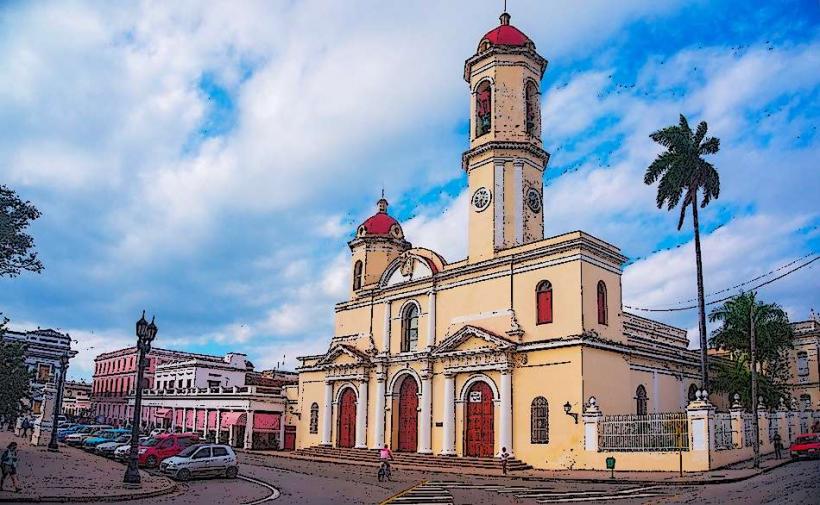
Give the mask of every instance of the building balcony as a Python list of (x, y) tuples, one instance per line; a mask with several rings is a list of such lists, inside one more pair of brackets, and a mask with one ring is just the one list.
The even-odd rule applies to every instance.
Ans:
[(157, 389), (142, 389), (143, 396), (163, 397), (164, 396), (195, 396), (218, 395), (255, 395), (278, 396), (282, 396), (282, 390), (280, 387), (258, 386), (255, 385), (251, 386), (217, 387), (195, 388)]

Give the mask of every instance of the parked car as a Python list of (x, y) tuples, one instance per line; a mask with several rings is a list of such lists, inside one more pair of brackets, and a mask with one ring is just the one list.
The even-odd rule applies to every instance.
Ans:
[(149, 434), (150, 437), (155, 437), (161, 434), (167, 433), (166, 432), (166, 430), (161, 428), (154, 428)]
[(58, 428), (57, 434), (57, 438), (58, 442), (65, 442), (65, 438), (69, 435), (77, 432), (84, 428), (86, 425), (78, 424), (64, 429)]
[(78, 431), (65, 437), (65, 443), (74, 446), (80, 446), (85, 439), (103, 430), (112, 429), (112, 426), (108, 425), (90, 425), (84, 427)]
[(236, 478), (238, 471), (236, 455), (230, 446), (219, 444), (196, 444), (188, 447), (177, 455), (166, 459), (160, 465), (160, 471), (178, 480), (185, 481), (193, 477), (216, 476), (223, 476), (229, 478)]
[(160, 435), (151, 438), (139, 447), (139, 458), (138, 462), (140, 466), (146, 466), (152, 468), (156, 467), (165, 459), (176, 455), (180, 453), (189, 446), (199, 443), (199, 435), (196, 433), (177, 433)]
[(100, 455), (108, 457), (114, 457), (114, 452), (118, 447), (123, 446), (130, 447), (131, 433), (125, 433), (120, 435), (113, 440), (101, 443), (95, 447), (95, 452)]
[(82, 448), (86, 450), (93, 450), (98, 445), (113, 440), (122, 435), (129, 433), (129, 430), (121, 429), (110, 429), (108, 430), (103, 430), (96, 433), (92, 436), (85, 438), (82, 443)]
[(815, 458), (820, 458), (820, 434), (816, 433), (805, 433), (797, 436), (790, 446), (790, 453), (792, 458), (795, 459), (802, 457)]

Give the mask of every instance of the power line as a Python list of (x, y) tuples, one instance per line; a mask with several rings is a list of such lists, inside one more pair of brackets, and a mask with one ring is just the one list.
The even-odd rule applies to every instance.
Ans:
[[(807, 266), (820, 259), (819, 255), (810, 260), (778, 276), (768, 280), (750, 288), (753, 291), (772, 283), (789, 275)], [(674, 312), (690, 310), (698, 308), (698, 305), (694, 305), (683, 307), (665, 308), (659, 309), (636, 307), (624, 305), (624, 308), (631, 310), (650, 312)], [(735, 295), (730, 295), (717, 300), (712, 301), (705, 303), (705, 306), (710, 306), (731, 299)], [(741, 284), (748, 284), (750, 281)], [(726, 291), (725, 289), (718, 292)]]

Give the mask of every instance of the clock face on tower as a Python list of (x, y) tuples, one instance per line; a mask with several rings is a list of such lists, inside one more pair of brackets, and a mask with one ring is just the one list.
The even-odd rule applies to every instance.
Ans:
[(536, 213), (540, 212), (542, 205), (542, 198), (540, 193), (534, 188), (530, 188), (527, 192), (526, 199), (527, 206), (529, 207), (532, 212)]
[(484, 210), (489, 206), (491, 199), (491, 194), (489, 190), (485, 187), (481, 187), (473, 194), (471, 202), (476, 211), (480, 212)]

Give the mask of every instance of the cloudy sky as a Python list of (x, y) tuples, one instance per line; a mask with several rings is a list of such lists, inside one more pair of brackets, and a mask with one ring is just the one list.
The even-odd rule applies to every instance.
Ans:
[[(296, 356), (323, 351), (332, 333), (333, 303), (346, 297), (349, 273), (348, 241), (358, 223), (372, 213), (382, 187), (413, 245), (435, 248), (451, 261), (465, 257), (467, 204), (460, 156), (467, 146), (468, 89), (462, 78), (463, 64), (485, 32), (497, 25), (502, 0), (391, 2), (374, 1), (156, 2), (37, 2), (7, 0), (0, 5), (0, 179), (44, 213), (31, 229), (46, 271), (1, 281), (0, 309), (18, 330), (52, 326), (70, 332), (80, 353), (69, 375), (90, 378), (93, 355), (132, 344), (134, 323), (143, 308), (157, 315), (160, 330), (156, 346), (211, 353), (246, 351), (258, 368), (270, 368), (283, 359), (293, 368)], [(816, 0), (768, 2), (620, 0), (555, 1), (511, 0), (512, 23), (529, 35), (550, 63), (542, 85), (545, 148), (552, 153), (544, 190), (547, 236), (580, 228), (620, 246), (630, 260), (624, 271), (625, 305), (652, 308), (678, 306), (696, 296), (691, 221), (678, 233), (675, 214), (655, 208), (654, 188), (643, 185), (642, 174), (658, 151), (647, 135), (687, 114), (692, 123), (705, 119), (723, 147), (713, 160), (721, 175), (721, 196), (702, 213), (706, 292), (722, 291), (820, 250), (820, 9)], [(762, 289), (761, 296), (784, 306), (793, 319), (805, 319), (811, 307), (820, 309), (820, 261)], [(690, 339), (698, 339), (694, 310), (654, 316), (690, 330)]]

